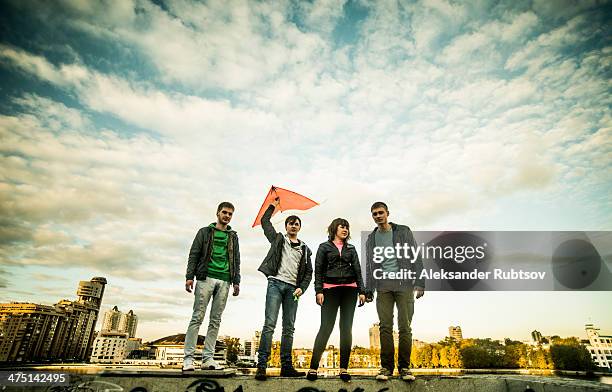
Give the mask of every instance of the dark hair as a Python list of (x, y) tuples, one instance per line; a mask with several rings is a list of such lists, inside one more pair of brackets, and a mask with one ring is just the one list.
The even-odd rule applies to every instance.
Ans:
[(300, 224), (301, 227), (301, 220), (298, 216), (294, 215), (290, 215), (292, 216), (288, 216), (285, 221), (285, 228), (289, 223), (293, 223), (296, 221), (298, 221)]
[(383, 207), (384, 208), (386, 212), (388, 212), (388, 208), (386, 204), (384, 202), (378, 201), (379, 202), (375, 202), (371, 207), (371, 211), (372, 211), (377, 208)]
[(346, 219), (340, 218), (335, 218), (328, 227), (327, 232), (328, 230), (328, 237), (330, 241), (333, 241), (335, 237), (338, 227), (341, 225), (345, 226), (349, 231), (347, 238), (343, 241), (347, 241), (351, 238), (350, 235), (349, 223)]
[(219, 204), (217, 210), (217, 214), (224, 208), (228, 208), (232, 210), (232, 211), (236, 209), (235, 208), (233, 204), (229, 202), (223, 202)]

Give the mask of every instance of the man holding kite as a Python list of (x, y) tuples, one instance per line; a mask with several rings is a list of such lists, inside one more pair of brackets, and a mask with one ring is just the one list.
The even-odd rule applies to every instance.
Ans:
[[(277, 322), (279, 311), (282, 306), (282, 331), (280, 352), (281, 368), (280, 377), (302, 377), (306, 373), (295, 370), (292, 363), (292, 351), (294, 326), (298, 304), (298, 299), (306, 290), (312, 278), (311, 251), (305, 243), (298, 239), (297, 235), (301, 228), (301, 220), (298, 216), (292, 215), (286, 218), (285, 223), (286, 234), (276, 232), (270, 220), (275, 211), (279, 208), (282, 201), (285, 209), (293, 208), (289, 199), (281, 201), (274, 186), (270, 191), (262, 209), (270, 198), (274, 198), (262, 215), (258, 215), (254, 227), (260, 219), (265, 236), (271, 245), (265, 258), (258, 269), (268, 278), (265, 309), (265, 319), (261, 335), (258, 353), (258, 363), (255, 378), (262, 381), (266, 379), (266, 367), (271, 352), (272, 338)], [(293, 193), (294, 197), (304, 197)]]

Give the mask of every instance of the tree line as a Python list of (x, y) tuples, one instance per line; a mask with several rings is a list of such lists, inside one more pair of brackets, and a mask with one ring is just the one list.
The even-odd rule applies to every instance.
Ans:
[[(420, 345), (413, 345), (411, 355), (411, 368), (441, 368), (476, 369), (513, 368), (536, 369), (579, 370), (591, 371), (597, 369), (588, 350), (574, 337), (567, 338), (553, 337), (548, 349), (541, 345), (533, 346), (506, 338), (504, 342), (490, 339), (463, 339), (459, 341), (449, 337), (437, 343), (427, 343)], [(352, 351), (349, 366), (353, 368), (380, 366), (380, 349), (355, 346)], [(230, 342), (226, 340), (228, 362), (233, 363), (237, 358), (240, 347), (238, 338), (231, 338)], [(268, 365), (272, 367), (280, 367), (280, 346), (278, 342), (274, 342)], [(297, 363), (297, 358), (294, 354), (294, 365), (298, 367), (303, 364)], [(339, 360), (339, 351), (335, 353), (334, 359)], [(332, 349), (338, 351), (338, 347)]]

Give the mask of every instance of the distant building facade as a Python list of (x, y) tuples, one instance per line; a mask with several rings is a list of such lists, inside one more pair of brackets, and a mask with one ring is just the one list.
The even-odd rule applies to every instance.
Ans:
[(104, 316), (101, 331), (119, 331), (119, 322), (121, 318), (122, 313), (119, 311), (117, 306), (114, 306), (112, 309), (104, 313)]
[[(381, 349), (380, 342), (380, 323), (374, 323), (372, 327), (369, 328), (369, 333), (370, 349)], [(393, 336), (394, 346), (397, 348), (399, 344), (399, 331), (393, 331)]]
[(449, 329), (449, 336), (457, 341), (461, 341), (463, 339), (461, 327), (459, 326), (450, 326)]
[(612, 335), (599, 335), (599, 328), (595, 328), (593, 324), (586, 324), (585, 329), (588, 340), (583, 342), (590, 354), (595, 364), (601, 368), (612, 369)]
[(112, 331), (101, 331), (100, 333), (94, 342), (90, 362), (95, 363), (120, 363), (127, 355), (127, 351), (128, 337), (127, 333)]
[(257, 360), (257, 354), (259, 347), (259, 343), (261, 335), (260, 331), (255, 331), (254, 336), (250, 339), (245, 339), (242, 346), (244, 350), (242, 354), (250, 359)]
[(129, 338), (134, 338), (136, 335), (136, 331), (138, 323), (138, 318), (131, 309), (128, 313), (124, 313), (121, 317), (119, 323), (119, 331), (127, 333)]
[(128, 313), (124, 313), (119, 310), (117, 306), (115, 306), (104, 314), (104, 320), (102, 324), (102, 331), (111, 331), (127, 333), (129, 338), (133, 338), (136, 337), (136, 331), (138, 322), (138, 318), (131, 309)]
[(28, 362), (52, 360), (77, 361), (86, 361), (90, 358), (94, 336), (94, 331), (107, 280), (102, 277), (96, 277), (89, 281), (83, 281), (79, 282), (76, 301), (62, 300), (53, 306), (42, 305), (29, 303), (18, 303), (0, 304), (0, 362)]
[[(158, 364), (167, 365), (180, 365), (183, 363), (184, 353), (184, 344), (185, 334), (178, 334), (165, 337), (146, 344), (146, 346), (153, 348), (155, 351), (155, 360)], [(225, 364), (227, 352), (225, 343), (217, 339), (215, 347), (215, 352), (213, 357), (218, 363)], [(196, 351), (193, 358), (197, 361), (201, 361), (202, 351), (205, 339), (205, 337), (199, 334), (196, 346)]]

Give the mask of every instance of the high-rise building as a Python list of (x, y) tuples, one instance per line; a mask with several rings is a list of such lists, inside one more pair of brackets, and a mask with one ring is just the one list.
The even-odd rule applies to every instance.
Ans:
[(254, 336), (249, 340), (245, 339), (243, 344), (244, 350), (243, 355), (247, 356), (253, 359), (256, 359), (257, 354), (259, 346), (260, 334), (261, 336), (260, 331), (255, 331)]
[[(370, 349), (381, 349), (380, 342), (380, 327), (379, 323), (374, 323), (372, 327), (369, 328), (369, 333)], [(393, 331), (393, 335), (394, 347), (398, 348), (399, 342), (399, 335), (398, 331)]]
[(536, 344), (541, 344), (543, 341), (543, 336), (539, 331), (535, 330), (531, 332), (532, 342)]
[(110, 311), (105, 312), (102, 326), (101, 331), (119, 331), (119, 325), (121, 318), (122, 314), (119, 310), (117, 306), (114, 306)]
[(136, 335), (136, 331), (138, 322), (138, 318), (131, 309), (129, 312), (121, 315), (119, 322), (118, 330), (121, 332), (124, 332), (128, 334), (129, 338), (134, 338)]
[(88, 359), (93, 342), (94, 330), (105, 287), (107, 282), (105, 278), (96, 277), (89, 281), (81, 281), (77, 290), (78, 299), (76, 301), (62, 300), (53, 306), (40, 305), (29, 303), (20, 303), (0, 304), (0, 361), (5, 362), (39, 361), (44, 360), (65, 360), (82, 361)]
[(369, 328), (369, 334), (370, 348), (373, 349), (380, 349), (380, 332), (379, 323), (374, 323), (372, 327)]
[(462, 331), (460, 326), (450, 326), (449, 329), (449, 336), (454, 339), (458, 341), (460, 341), (463, 339), (462, 335)]
[(612, 369), (612, 335), (600, 335), (598, 331), (601, 329), (595, 328), (593, 324), (586, 324), (585, 327), (588, 341), (583, 341), (593, 360), (596, 365), (601, 368)]
[(0, 362), (18, 362), (31, 360), (35, 361), (52, 357), (53, 352), (62, 334), (62, 330), (65, 325), (65, 316), (54, 307), (28, 303), (12, 303), (8, 304), (0, 304)]
[(104, 319), (101, 330), (104, 331), (110, 331), (127, 333), (129, 338), (134, 338), (136, 335), (136, 331), (138, 322), (138, 318), (131, 309), (128, 313), (124, 313), (119, 310), (117, 306), (115, 306), (110, 310), (104, 313)]

